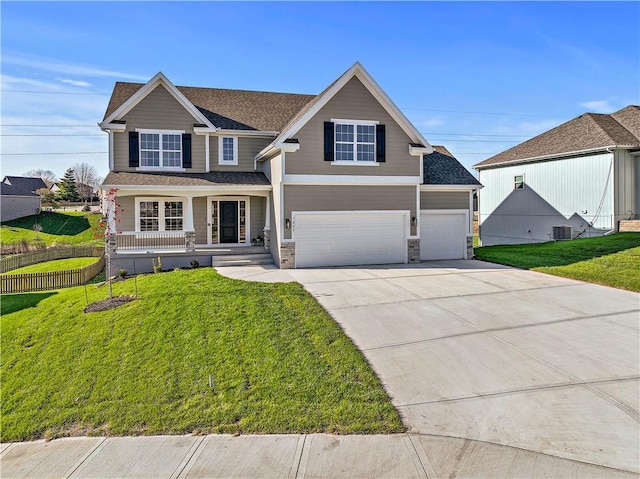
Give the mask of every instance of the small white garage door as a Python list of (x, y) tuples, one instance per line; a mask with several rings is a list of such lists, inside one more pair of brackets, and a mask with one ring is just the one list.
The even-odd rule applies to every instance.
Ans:
[(449, 211), (445, 210), (439, 210), (435, 211), (423, 210), (421, 213), (420, 236), (420, 256), (421, 260), (455, 259), (462, 259), (465, 257), (466, 243), (466, 237), (468, 229), (467, 224), (467, 215), (466, 211), (462, 210)]
[(377, 212), (356, 211), (352, 212), (292, 212), (293, 224), (293, 238), (295, 242), (295, 255), (296, 267), (337, 266), (375, 264), (405, 263), (407, 256), (407, 244), (408, 212)]

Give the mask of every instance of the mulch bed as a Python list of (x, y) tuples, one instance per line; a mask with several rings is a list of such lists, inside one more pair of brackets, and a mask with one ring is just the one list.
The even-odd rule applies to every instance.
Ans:
[(85, 313), (104, 311), (112, 309), (127, 303), (136, 299), (134, 296), (118, 296), (89, 304), (84, 310)]

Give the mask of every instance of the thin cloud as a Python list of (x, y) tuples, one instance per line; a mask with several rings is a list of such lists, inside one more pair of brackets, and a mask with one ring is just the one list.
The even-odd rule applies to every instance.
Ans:
[(4, 54), (2, 60), (3, 63), (46, 71), (71, 75), (93, 77), (108, 77), (121, 79), (138, 80), (146, 81), (150, 77), (109, 70), (76, 64), (66, 63), (55, 60), (43, 58), (27, 58), (9, 54)]
[(610, 113), (616, 109), (606, 100), (596, 100), (594, 101), (589, 101), (581, 103), (578, 105), (590, 111), (597, 113)]
[(440, 118), (431, 118), (421, 122), (421, 125), (428, 128), (431, 128), (444, 125), (445, 121)]
[(94, 86), (90, 83), (85, 81), (68, 79), (57, 79), (61, 82), (70, 85), (80, 87), (89, 87)]

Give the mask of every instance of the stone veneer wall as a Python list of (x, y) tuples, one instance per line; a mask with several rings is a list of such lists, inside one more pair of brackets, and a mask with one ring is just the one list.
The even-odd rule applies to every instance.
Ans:
[(292, 243), (282, 243), (280, 247), (280, 269), (291, 269), (295, 268), (295, 243), (291, 242)]
[(473, 242), (473, 236), (467, 236), (466, 238), (467, 242), (466, 247), (467, 245), (467, 254), (466, 258), (469, 259), (473, 259), (474, 255)]
[(407, 239), (408, 255), (408, 263), (420, 263), (420, 239)]

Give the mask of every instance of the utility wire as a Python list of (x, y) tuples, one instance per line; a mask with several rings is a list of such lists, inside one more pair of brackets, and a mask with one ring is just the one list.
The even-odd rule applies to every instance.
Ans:
[(78, 92), (67, 92), (45, 91), (19, 90), (1, 89), (0, 92), (5, 93), (5, 92), (14, 93), (25, 93), (44, 94), (48, 94), (71, 95), (78, 95), (99, 96), (107, 96), (111, 93), (100, 93)]
[(106, 138), (105, 134), (0, 134), (0, 137), (102, 137)]
[(94, 128), (98, 126), (97, 124), (0, 124), (0, 127), (90, 127)]

